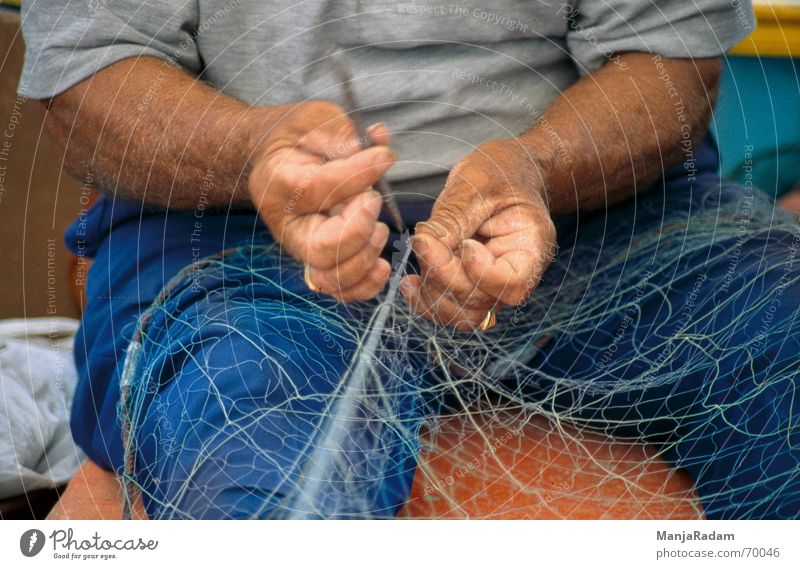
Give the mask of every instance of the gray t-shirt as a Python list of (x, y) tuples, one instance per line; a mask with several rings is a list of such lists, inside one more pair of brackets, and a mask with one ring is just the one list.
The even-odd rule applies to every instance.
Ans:
[(377, 0), (136, 0), (23, 0), (23, 30), (27, 48), (19, 93), (32, 98), (50, 98), (119, 59), (147, 55), (171, 60), (228, 94), (256, 106), (314, 99), (341, 101), (341, 89), (326, 57), (334, 51), (345, 50), (357, 96), (365, 122), (386, 122), (393, 132), (398, 162), (389, 175), (401, 200), (437, 196), (453, 163), (484, 141), (515, 136), (526, 131), (562, 89), (605, 63), (620, 65), (616, 53), (636, 50), (671, 57), (706, 57), (720, 55), (747, 36), (755, 25), (750, 0), (574, 0), (570, 3), (540, 0), (463, 1), (455, 4)]

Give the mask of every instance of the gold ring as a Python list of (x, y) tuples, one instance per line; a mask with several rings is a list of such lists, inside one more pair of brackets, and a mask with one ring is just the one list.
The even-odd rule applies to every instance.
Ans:
[(494, 306), (487, 312), (486, 316), (480, 325), (480, 331), (486, 331), (496, 325), (496, 307)]
[(319, 292), (320, 290), (312, 281), (310, 277), (310, 266), (306, 264), (304, 267), (304, 273), (303, 277), (305, 283), (312, 292)]

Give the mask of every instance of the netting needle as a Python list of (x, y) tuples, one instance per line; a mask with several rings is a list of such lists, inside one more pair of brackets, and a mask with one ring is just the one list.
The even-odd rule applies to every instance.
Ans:
[[(337, 53), (331, 56), (331, 60), (342, 84), (344, 108), (355, 125), (362, 149), (367, 149), (373, 145), (358, 112), (358, 108), (352, 87), (350, 74), (341, 54)], [(393, 225), (398, 232), (404, 233), (407, 229), (389, 182), (382, 176), (373, 186), (381, 195)]]

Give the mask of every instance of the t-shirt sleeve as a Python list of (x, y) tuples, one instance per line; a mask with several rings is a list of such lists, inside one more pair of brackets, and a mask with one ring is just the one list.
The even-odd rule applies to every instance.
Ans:
[(36, 99), (50, 98), (115, 62), (131, 57), (152, 56), (164, 59), (195, 73), (201, 71), (201, 61), (195, 41), (198, 17), (196, 0), (25, 0), (22, 4), (22, 26), (26, 49), (23, 70), (18, 90), (21, 95)]
[(751, 0), (576, 0), (562, 5), (561, 13), (568, 21), (567, 46), (581, 73), (588, 73), (598, 68), (615, 54), (633, 51), (659, 54), (666, 57), (685, 58), (712, 57), (721, 55), (747, 37), (756, 28)]

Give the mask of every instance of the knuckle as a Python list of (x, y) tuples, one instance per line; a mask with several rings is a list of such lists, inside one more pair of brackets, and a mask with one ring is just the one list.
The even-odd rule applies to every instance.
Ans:
[(346, 242), (351, 249), (360, 249), (369, 245), (369, 240), (375, 227), (375, 222), (369, 223), (357, 218), (352, 218), (346, 221), (342, 240)]
[(370, 299), (376, 296), (377, 292), (368, 287), (358, 287), (356, 290), (349, 292), (344, 295), (348, 300), (348, 302), (365, 301)]
[(467, 309), (489, 309), (495, 302), (487, 296), (476, 292), (476, 293), (471, 294), (466, 298), (462, 304), (463, 307)]
[(335, 260), (331, 254), (329, 249), (325, 247), (318, 241), (314, 240), (307, 244), (308, 255), (308, 263), (317, 268), (323, 270), (328, 270), (335, 267)]
[(333, 274), (329, 271), (312, 271), (310, 275), (312, 281), (317, 287), (326, 292), (333, 292), (338, 291), (341, 289), (335, 274)]
[(435, 270), (425, 270), (421, 276), (421, 288), (427, 301), (432, 301), (434, 299), (439, 297), (445, 288)]
[(336, 285), (344, 289), (349, 288), (361, 282), (366, 276), (366, 271), (362, 269), (356, 268), (352, 270), (346, 271), (341, 270), (341, 268), (337, 268), (335, 278)]
[(302, 109), (305, 115), (316, 119), (335, 118), (345, 116), (344, 110), (337, 104), (331, 101), (325, 100), (313, 100), (305, 103)]
[(500, 296), (506, 304), (515, 305), (520, 305), (527, 301), (532, 291), (532, 287), (524, 286), (514, 286), (509, 288)]
[(441, 208), (436, 218), (433, 222), (445, 227), (449, 232), (460, 233), (462, 220), (464, 219), (465, 213), (461, 207), (457, 204), (454, 204)]
[(301, 190), (304, 195), (304, 204), (307, 210), (318, 213), (326, 209), (332, 205), (327, 203), (330, 196), (330, 192), (328, 192), (327, 181), (323, 175), (319, 172), (305, 180)]
[[(441, 240), (448, 236), (457, 236), (463, 240), (463, 236), (457, 216), (449, 211), (437, 215), (426, 221), (421, 224), (417, 224), (417, 228), (415, 232), (419, 234), (427, 234), (432, 236), (438, 240)], [(451, 255), (454, 254), (453, 248), (449, 245), (447, 245)]]

